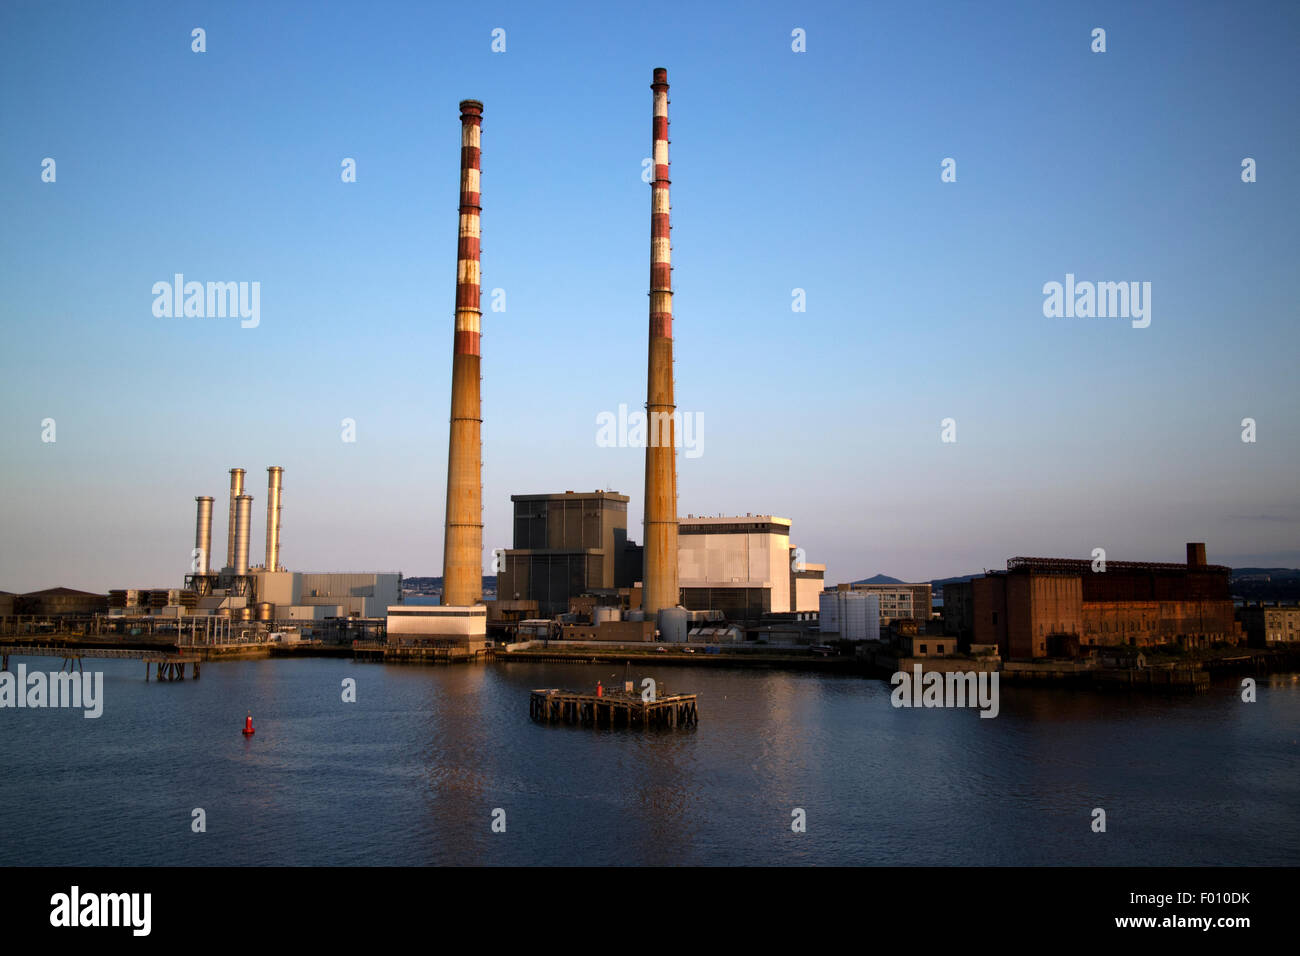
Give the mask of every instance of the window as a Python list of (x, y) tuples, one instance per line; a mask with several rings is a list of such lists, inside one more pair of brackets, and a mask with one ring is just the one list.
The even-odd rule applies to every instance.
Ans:
[(920, 655), (927, 655), (927, 644), (920, 644)]

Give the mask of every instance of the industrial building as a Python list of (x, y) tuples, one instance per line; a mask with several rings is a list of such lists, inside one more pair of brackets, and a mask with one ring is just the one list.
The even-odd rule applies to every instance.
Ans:
[(627, 508), (629, 497), (613, 491), (598, 490), (590, 492), (567, 491), (561, 494), (527, 494), (510, 496), (514, 506), (513, 523), (513, 548), (504, 552), (504, 566), (498, 569), (498, 597), (503, 601), (535, 601), (541, 615), (553, 616), (568, 611), (570, 600), (595, 591), (612, 591), (633, 586), (641, 577), (641, 549), (627, 540)]
[(1, 603), (13, 605), (5, 614), (42, 616), (87, 615), (106, 612), (109, 599), (104, 595), (62, 587), (55, 587), (21, 594), (9, 595), (9, 600)]
[(451, 644), (469, 644), (481, 640), (486, 631), (486, 606), (459, 607), (410, 605), (389, 607), (387, 611), (387, 641), (390, 645), (407, 646), (425, 644), (435, 640)]
[(824, 583), (825, 565), (799, 562), (790, 541), (791, 520), (781, 516), (748, 514), (743, 516), (698, 517), (690, 514), (678, 524), (678, 568), (682, 606), (692, 610), (722, 610), (728, 621), (756, 623), (768, 615), (817, 612)]
[(1230, 568), (1206, 563), (1204, 543), (1188, 543), (1186, 564), (1107, 561), (1104, 570), (1094, 570), (1090, 560), (1015, 557), (1007, 561), (1007, 570), (991, 572), (967, 582), (944, 586), (945, 631), (964, 648), (970, 644), (996, 644), (1002, 658), (1075, 657), (1105, 646), (1149, 647), (1163, 644), (1195, 649), (1216, 642), (1240, 643), (1243, 638), (1229, 590)]
[(192, 565), (182, 588), (121, 588), (110, 590), (107, 596), (86, 596), (75, 613), (106, 612), (110, 618), (165, 618), (180, 619), (218, 617), (237, 622), (318, 622), (330, 619), (382, 619), (389, 604), (401, 601), (401, 572), (301, 572), (285, 570), (280, 560), (280, 522), (284, 468), (268, 467), (268, 497), (265, 564), (250, 565), (252, 496), (245, 494), (245, 469), (231, 468), (227, 548), (224, 567), (214, 572), (211, 560), (213, 497), (196, 497), (196, 529)]
[(331, 618), (383, 618), (389, 605), (401, 600), (401, 574), (397, 572), (268, 572), (257, 566), (247, 572), (244, 593), (235, 595), (219, 585), (202, 593), (189, 589), (114, 589), (109, 592), (107, 612), (111, 616), (143, 616), (176, 617), (212, 615), (247, 621), (319, 621)]
[(895, 634), (890, 642), (899, 657), (942, 657), (951, 656), (957, 653), (957, 638), (932, 634), (914, 633)]
[[(629, 611), (642, 608), (643, 588), (639, 588), (643, 550), (627, 539), (626, 516), (629, 498), (612, 490), (512, 495), (514, 547), (505, 551), (498, 579), (500, 601), (536, 602), (539, 616), (553, 616), (603, 605), (618, 605)], [(825, 565), (800, 563), (790, 541), (790, 519), (767, 515), (704, 518), (691, 515), (678, 521), (677, 547), (681, 608), (720, 611), (729, 621), (756, 624), (773, 615), (815, 616), (824, 582)], [(644, 617), (664, 631), (659, 616), (648, 613)]]

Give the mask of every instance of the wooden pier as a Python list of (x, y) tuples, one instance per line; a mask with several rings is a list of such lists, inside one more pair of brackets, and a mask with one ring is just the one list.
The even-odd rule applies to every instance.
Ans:
[(448, 642), (437, 644), (397, 644), (385, 642), (357, 642), (353, 646), (355, 660), (374, 659), (389, 663), (437, 664), (482, 662), (494, 659), (494, 649), (490, 647), (470, 647), (458, 642)]
[(76, 670), (84, 672), (82, 658), (103, 659), (132, 659), (143, 660), (146, 665), (145, 678), (149, 681), (151, 665), (157, 681), (184, 680), (186, 666), (191, 664), (193, 678), (198, 679), (200, 675), (200, 656), (192, 654), (156, 652), (146, 650), (87, 648), (71, 646), (0, 645), (0, 671), (9, 671), (9, 659), (11, 655), (22, 656), (60, 658), (62, 662), (61, 670)]
[(530, 697), (530, 717), (538, 722), (553, 723), (558, 722), (613, 726), (677, 728), (695, 726), (699, 722), (696, 694), (667, 695), (646, 701), (639, 694), (608, 690), (602, 694), (556, 689), (538, 689), (532, 691)]

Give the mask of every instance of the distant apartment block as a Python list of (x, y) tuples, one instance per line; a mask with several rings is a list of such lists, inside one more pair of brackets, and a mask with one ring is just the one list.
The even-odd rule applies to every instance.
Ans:
[(1238, 609), (1238, 619), (1244, 628), (1250, 647), (1263, 648), (1291, 643), (1300, 642), (1300, 605), (1265, 605), (1255, 604)]
[(908, 584), (887, 584), (856, 583), (836, 585), (839, 590), (849, 590), (873, 594), (878, 597), (881, 626), (887, 626), (896, 620), (915, 620), (923, 623), (929, 621), (932, 613), (932, 591), (930, 583)]

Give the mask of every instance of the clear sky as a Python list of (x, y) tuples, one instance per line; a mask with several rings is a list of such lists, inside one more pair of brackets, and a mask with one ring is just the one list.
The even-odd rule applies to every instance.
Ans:
[[(651, 146), (651, 69), (670, 71), (677, 403), (703, 423), (699, 457), (679, 456), (680, 513), (779, 513), (831, 583), (881, 572), (918, 580), (1001, 567), (1014, 554), (1181, 561), (1186, 540), (1205, 540), (1212, 563), (1300, 565), (1300, 447), (1297, 306), (1300, 6), (1293, 3), (625, 3), (557, 4), (8, 3), (0, 11), (0, 590), (180, 586), (193, 543), (194, 495), (215, 496), (214, 556), (223, 558), (229, 467), (249, 469), (255, 563), (261, 559), (267, 465), (284, 466), (283, 562), (292, 569), (441, 573), (454, 293), (460, 99), (482, 99), (484, 550), (510, 546), (510, 494), (611, 488), (631, 496), (629, 534), (641, 541), (643, 449), (598, 447), (596, 416), (645, 403), (650, 188), (640, 176)], [(155, 317), (152, 285), (178, 273), (190, 280), (260, 282), (260, 320)], [(1043, 285), (1081, 280), (1152, 283), (1149, 328), (1122, 318), (1045, 318)], [(505, 312), (486, 311), (491, 289), (505, 289)], [(356, 183), (341, 182), (343, 158), (356, 160)], [(191, 51), (193, 28), (206, 30), (206, 53)], [(1255, 159), (1257, 182), (1242, 182), (1243, 158)], [(941, 182), (943, 159), (956, 160), (956, 182)], [(940, 441), (943, 419), (955, 419), (956, 442)], [(1242, 442), (1242, 419), (1256, 420), (1256, 442)], [(356, 442), (342, 441), (342, 419), (356, 420)], [(1105, 29), (1106, 52), (1091, 52), (1095, 27)], [(793, 289), (805, 290), (806, 312), (792, 312)], [(41, 181), (44, 158), (55, 159), (55, 182)]]

